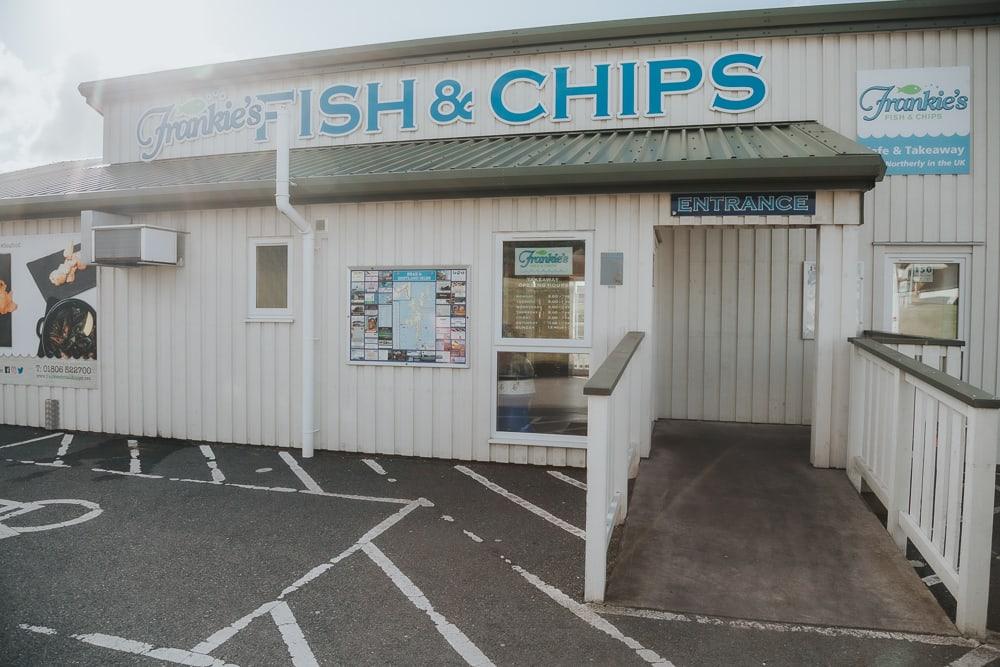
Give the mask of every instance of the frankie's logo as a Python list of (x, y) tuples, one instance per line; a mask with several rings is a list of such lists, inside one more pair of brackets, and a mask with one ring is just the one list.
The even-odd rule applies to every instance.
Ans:
[(521, 268), (527, 268), (532, 266), (543, 265), (564, 264), (569, 262), (569, 257), (566, 251), (546, 249), (526, 249), (521, 251), (518, 256), (518, 263)]
[(900, 86), (884, 85), (871, 86), (861, 93), (858, 100), (859, 108), (866, 113), (862, 118), (865, 122), (879, 119), (884, 114), (901, 113), (922, 113), (929, 112), (939, 114), (935, 117), (941, 117), (941, 112), (966, 110), (970, 99), (956, 87), (950, 95), (939, 89), (935, 94), (932, 87), (922, 87), (913, 83)]
[(260, 125), (265, 118), (263, 105), (249, 96), (245, 97), (242, 105), (235, 105), (223, 95), (211, 95), (209, 99), (193, 98), (181, 104), (172, 104), (150, 108), (140, 118), (137, 125), (137, 140), (142, 150), (139, 157), (144, 161), (154, 160), (166, 148), (177, 142), (210, 137)]

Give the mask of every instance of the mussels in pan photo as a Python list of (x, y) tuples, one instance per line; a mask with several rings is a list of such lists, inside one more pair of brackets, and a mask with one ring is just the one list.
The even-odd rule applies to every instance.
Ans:
[(97, 359), (97, 339), (96, 312), (91, 305), (79, 299), (70, 298), (59, 301), (52, 306), (43, 319), (39, 320), (37, 330), (40, 341), (39, 356), (69, 359)]

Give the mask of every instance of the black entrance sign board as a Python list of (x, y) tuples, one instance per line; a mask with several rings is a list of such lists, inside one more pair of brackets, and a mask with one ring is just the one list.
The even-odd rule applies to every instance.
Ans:
[(759, 215), (815, 215), (815, 192), (768, 192), (738, 193), (693, 193), (671, 194), (671, 216), (736, 216)]

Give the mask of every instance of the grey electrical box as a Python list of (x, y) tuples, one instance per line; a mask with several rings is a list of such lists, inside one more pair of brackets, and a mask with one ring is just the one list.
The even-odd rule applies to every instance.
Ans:
[(603, 286), (619, 286), (623, 285), (624, 256), (623, 252), (602, 252), (600, 256), (600, 284)]

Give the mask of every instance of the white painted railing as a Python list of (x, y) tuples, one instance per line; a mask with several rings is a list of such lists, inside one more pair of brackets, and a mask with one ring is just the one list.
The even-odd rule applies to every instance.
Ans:
[(616, 424), (614, 401), (629, 399), (627, 395), (613, 393), (618, 382), (628, 371), (629, 362), (644, 336), (644, 332), (628, 332), (586, 384), (584, 390), (588, 403), (587, 488), (586, 504), (585, 588), (584, 597), (587, 602), (602, 602), (605, 595), (608, 546), (615, 526), (623, 522), (627, 513), (627, 489), (632, 453), (629, 446), (627, 424)]
[(964, 341), (956, 340), (939, 339), (877, 331), (865, 331), (864, 336), (898, 351), (907, 356), (939, 370), (958, 379), (963, 379), (963, 355)]
[(956, 625), (963, 634), (985, 638), (992, 537), (995, 471), (998, 456), (1000, 400), (871, 338), (852, 339), (848, 474), (859, 491), (865, 482), (887, 509), (887, 529), (904, 553), (909, 539), (957, 600)]

